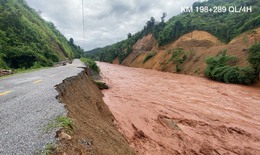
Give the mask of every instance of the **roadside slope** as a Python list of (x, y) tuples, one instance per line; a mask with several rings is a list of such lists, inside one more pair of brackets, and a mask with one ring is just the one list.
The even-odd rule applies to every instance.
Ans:
[(117, 130), (114, 124), (114, 117), (107, 106), (102, 99), (103, 95), (101, 91), (97, 87), (90, 79), (87, 74), (83, 71), (77, 76), (72, 77), (65, 80), (59, 85), (56, 87), (59, 92), (59, 96), (60, 100), (64, 103), (68, 111), (68, 117), (72, 119), (76, 126), (75, 134), (72, 135), (72, 140), (64, 141), (60, 141), (60, 145), (56, 153), (62, 155), (65, 153), (69, 155), (76, 154), (81, 154), (85, 155), (89, 154), (102, 155), (133, 155), (136, 153), (129, 146), (125, 138)]

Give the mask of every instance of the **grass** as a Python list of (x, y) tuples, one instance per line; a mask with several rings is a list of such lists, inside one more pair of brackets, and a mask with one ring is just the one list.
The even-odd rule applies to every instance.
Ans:
[(150, 53), (144, 58), (143, 63), (144, 63), (156, 55), (158, 53), (156, 51), (152, 51), (154, 52)]
[(48, 143), (45, 147), (41, 152), (40, 155), (52, 155), (53, 150), (57, 148), (52, 144)]
[(45, 129), (46, 132), (49, 132), (47, 131), (57, 128), (61, 128), (65, 130), (63, 131), (70, 132), (72, 131), (73, 132), (75, 128), (75, 125), (71, 119), (66, 116), (59, 116), (59, 117), (50, 122)]
[[(67, 133), (74, 133), (75, 131), (75, 127), (76, 127), (72, 120), (69, 117), (65, 116), (59, 116), (48, 124), (46, 128), (45, 127), (44, 132), (48, 132), (54, 129), (61, 128), (62, 128), (63, 131)], [(45, 155), (52, 155), (55, 150), (57, 150), (57, 146), (54, 144), (47, 143), (43, 150), (37, 151), (38, 153), (36, 154)]]

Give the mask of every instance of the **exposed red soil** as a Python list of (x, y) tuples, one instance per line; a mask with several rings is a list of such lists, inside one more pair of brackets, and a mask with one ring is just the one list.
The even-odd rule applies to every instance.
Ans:
[(203, 154), (207, 155), (222, 154), (260, 154), (260, 89), (246, 86), (219, 83), (203, 78), (178, 74), (167, 73), (151, 70), (141, 69), (103, 63), (98, 63), (101, 69), (103, 80), (110, 86), (110, 90), (104, 90), (104, 101), (109, 107), (115, 117), (118, 128), (125, 136), (130, 144), (137, 150), (139, 155), (158, 155), (181, 154)]
[[(160, 71), (172, 72), (176, 72), (176, 65), (170, 59), (172, 55), (169, 50), (178, 48), (182, 48), (185, 52), (188, 58), (182, 63), (180, 73), (186, 74), (193, 75), (203, 76), (204, 71), (206, 67), (205, 59), (210, 56), (215, 56), (219, 54), (223, 50), (227, 49), (227, 54), (234, 56), (238, 58), (236, 65), (241, 66), (245, 66), (249, 65), (247, 59), (248, 51), (249, 47), (253, 45), (256, 41), (260, 42), (260, 28), (255, 30), (256, 32), (255, 36), (254, 36), (248, 32), (246, 32), (237, 37), (227, 44), (223, 43), (214, 36), (204, 31), (194, 31), (190, 33), (186, 34), (181, 37), (176, 41), (162, 47), (158, 47), (155, 38), (151, 35), (146, 36), (135, 44), (133, 52), (124, 60), (122, 64), (126, 66), (142, 68), (159, 70)], [(157, 53), (154, 57), (143, 63), (143, 61), (148, 54), (153, 51), (157, 51)]]

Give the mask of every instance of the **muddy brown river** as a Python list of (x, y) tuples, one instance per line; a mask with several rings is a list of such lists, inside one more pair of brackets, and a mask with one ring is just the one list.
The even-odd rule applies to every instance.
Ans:
[(103, 79), (111, 88), (104, 91), (104, 100), (114, 115), (116, 123), (120, 132), (125, 136), (132, 147), (135, 148), (140, 155), (159, 155), (182, 154), (251, 154), (253, 155), (260, 154), (260, 89), (241, 85), (226, 84), (212, 81), (204, 78), (156, 71), (143, 69), (133, 68), (103, 63), (98, 63), (101, 69)]

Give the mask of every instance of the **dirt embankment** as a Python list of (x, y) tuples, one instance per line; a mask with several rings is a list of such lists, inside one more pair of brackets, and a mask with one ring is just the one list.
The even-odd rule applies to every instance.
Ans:
[(76, 155), (76, 154), (89, 155), (93, 154), (98, 155), (113, 155), (118, 154), (131, 155), (136, 153), (129, 147), (125, 138), (117, 130), (113, 122), (114, 121), (114, 117), (107, 106), (103, 100), (103, 94), (91, 80), (88, 76), (84, 70), (77, 76), (66, 79), (61, 84), (56, 87), (59, 92), (59, 98), (65, 105), (68, 111), (68, 117), (72, 119), (76, 126), (75, 132), (72, 136), (72, 140), (63, 140), (59, 142), (58, 152), (55, 153), (59, 154)]
[[(234, 56), (238, 58), (236, 65), (241, 66), (248, 66), (247, 58), (248, 52), (249, 47), (255, 43), (260, 41), (260, 27), (254, 31), (256, 32), (254, 35), (249, 32), (246, 32), (237, 37), (227, 44), (223, 43), (219, 39), (205, 31), (194, 31), (190, 33), (186, 34), (181, 37), (176, 41), (162, 47), (158, 47), (155, 38), (151, 35), (146, 36), (138, 41), (133, 48), (133, 52), (124, 60), (122, 64), (126, 66), (142, 68), (151, 69), (162, 71), (171, 72), (176, 72), (176, 64), (171, 60), (173, 53), (174, 49), (182, 48), (187, 58), (179, 65), (180, 73), (185, 74), (202, 76), (204, 75), (204, 71), (206, 67), (205, 59), (210, 56), (215, 56), (219, 54), (223, 50), (227, 49), (227, 54)], [(156, 50), (157, 54), (148, 60), (149, 61), (144, 62), (144, 60), (148, 55)]]
[(220, 83), (199, 77), (168, 73), (138, 68), (134, 68), (102, 63), (98, 63), (102, 72), (103, 80), (110, 85), (110, 89), (102, 92), (105, 94), (104, 100), (114, 115), (120, 131), (125, 135), (133, 147), (135, 147), (140, 155), (181, 155), (185, 154), (222, 155), (226, 154), (253, 155), (260, 154), (260, 89), (246, 86)]

